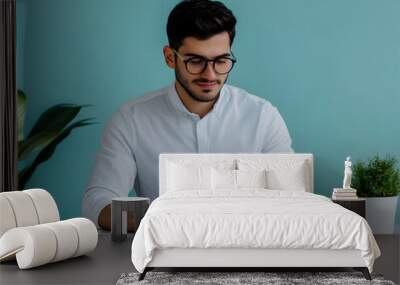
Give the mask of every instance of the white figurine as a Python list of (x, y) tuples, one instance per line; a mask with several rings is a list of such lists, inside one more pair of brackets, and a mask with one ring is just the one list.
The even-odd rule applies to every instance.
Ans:
[(347, 157), (345, 163), (344, 177), (343, 184), (343, 189), (351, 189), (351, 184), (352, 170), (351, 166), (352, 167), (351, 157)]

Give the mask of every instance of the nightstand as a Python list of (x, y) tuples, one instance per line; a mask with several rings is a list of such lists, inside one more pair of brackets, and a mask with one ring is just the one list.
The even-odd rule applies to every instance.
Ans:
[(359, 198), (355, 199), (349, 200), (344, 200), (332, 199), (333, 202), (338, 204), (345, 208), (350, 210), (365, 218), (365, 198)]

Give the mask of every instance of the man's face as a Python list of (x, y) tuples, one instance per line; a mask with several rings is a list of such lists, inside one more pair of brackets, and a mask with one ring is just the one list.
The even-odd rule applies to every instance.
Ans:
[[(202, 102), (207, 102), (212, 101), (218, 98), (221, 89), (228, 78), (228, 74), (219, 74), (214, 71), (212, 62), (208, 62), (207, 68), (202, 73), (195, 75), (189, 73), (186, 69), (185, 64), (181, 58), (175, 55), (175, 75), (177, 81), (190, 97), (194, 100)], [(228, 32), (223, 32), (212, 37), (206, 40), (200, 40), (193, 37), (189, 37), (184, 39), (183, 43), (177, 52), (185, 59), (195, 56), (199, 56), (208, 59), (212, 59), (224, 55), (226, 56), (230, 54), (230, 41)]]

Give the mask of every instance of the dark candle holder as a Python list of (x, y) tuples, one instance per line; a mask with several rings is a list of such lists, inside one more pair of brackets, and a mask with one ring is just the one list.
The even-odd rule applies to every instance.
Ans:
[(111, 226), (111, 235), (112, 241), (122, 241), (127, 238), (128, 228), (128, 213), (132, 213), (134, 217), (135, 221), (134, 232), (136, 232), (141, 220), (144, 216), (150, 204), (150, 199), (142, 197), (124, 197), (120, 198), (115, 198), (112, 200), (111, 211), (112, 212), (111, 217), (112, 221)]

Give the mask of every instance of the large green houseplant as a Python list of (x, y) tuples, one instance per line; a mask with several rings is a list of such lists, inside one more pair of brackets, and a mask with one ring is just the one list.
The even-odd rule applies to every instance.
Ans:
[(386, 197), (397, 196), (400, 192), (400, 170), (396, 168), (397, 161), (395, 157), (388, 156), (385, 158), (380, 158), (379, 155), (374, 155), (367, 163), (360, 161), (355, 164), (353, 173), (354, 173), (353, 185), (358, 191), (358, 195), (362, 197)]
[(366, 218), (375, 234), (393, 234), (395, 230), (395, 215), (400, 192), (400, 170), (396, 167), (397, 163), (397, 158), (387, 155), (385, 159), (378, 156), (380, 155), (375, 155), (366, 162), (359, 161), (354, 165), (352, 186), (356, 189), (359, 196), (366, 198)]
[(18, 162), (26, 161), (33, 156), (35, 157), (25, 165), (18, 173), (18, 189), (22, 190), (35, 171), (38, 165), (46, 161), (52, 156), (55, 151), (57, 146), (70, 134), (73, 129), (93, 124), (92, 118), (85, 118), (72, 123), (71, 122), (77, 115), (83, 107), (86, 107), (90, 105), (58, 104), (51, 107), (41, 114), (27, 136), (24, 135), (24, 126), (27, 100), (26, 96), (22, 90), (18, 90), (17, 95), (17, 116), (18, 138)]

